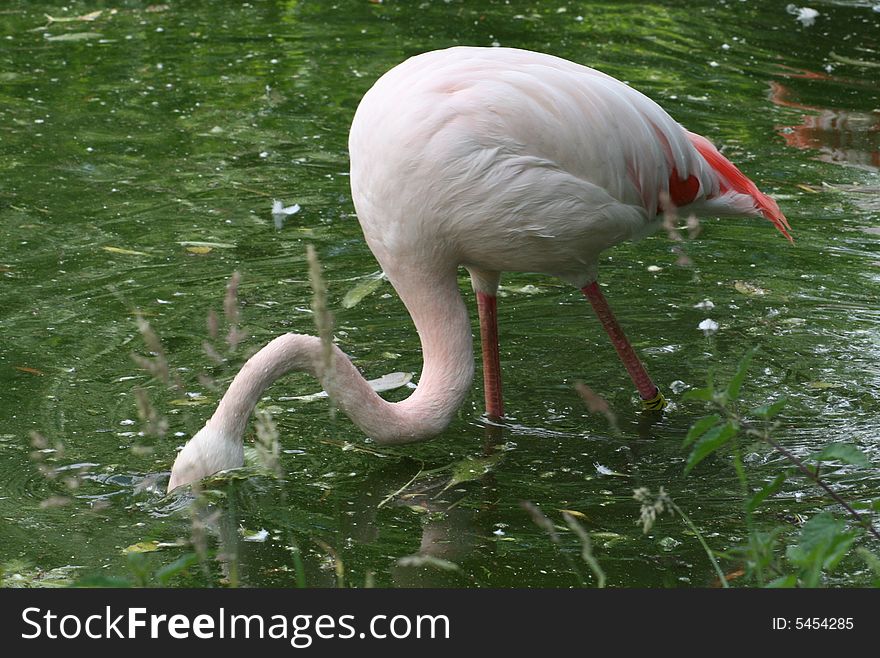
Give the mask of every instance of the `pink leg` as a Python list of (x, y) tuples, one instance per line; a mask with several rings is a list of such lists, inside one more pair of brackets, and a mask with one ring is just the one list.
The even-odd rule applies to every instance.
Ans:
[(503, 407), (497, 318), (497, 297), (480, 291), (476, 293), (481, 336), (483, 365), (485, 406), (487, 415), (494, 419), (502, 419), (504, 414)]
[(645, 409), (656, 410), (663, 409), (666, 405), (666, 401), (658, 388), (654, 384), (623, 332), (599, 287), (596, 281), (582, 288), (583, 293), (590, 302), (603, 327), (608, 334), (619, 356), (636, 387), (641, 398)]

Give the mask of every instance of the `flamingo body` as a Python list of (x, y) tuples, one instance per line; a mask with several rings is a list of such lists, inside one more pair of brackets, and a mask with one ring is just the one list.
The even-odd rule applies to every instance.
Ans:
[(278, 337), (250, 359), (236, 376), (209, 422), (181, 451), (172, 470), (169, 490), (214, 472), (242, 464), (241, 440), (249, 417), (263, 390), (289, 370), (306, 370), (317, 377), (335, 402), (368, 436), (387, 444), (427, 439), (445, 430), (470, 389), (474, 369), (470, 320), (457, 284), (457, 268), (464, 265), (471, 273), (480, 312), (488, 415), (502, 416), (495, 294), (503, 270), (553, 274), (585, 290), (645, 401), (658, 392), (621, 331), (595, 283), (599, 253), (625, 240), (641, 238), (661, 225), (661, 206), (669, 202), (686, 212), (766, 216), (788, 237), (788, 224), (776, 205), (705, 139), (685, 130), (647, 96), (600, 72), (553, 56), (515, 49), (457, 47), (415, 56), (384, 74), (366, 94), (355, 113), (349, 140), (352, 197), (367, 243), (411, 314), (421, 341), (424, 364), (417, 389), (406, 400), (390, 404), (377, 395), (338, 347), (328, 368), (317, 338), (293, 333)]
[(458, 47), (415, 56), (386, 73), (365, 95), (355, 115), (350, 136), (352, 197), (370, 248), (387, 272), (403, 259), (425, 264), (439, 259), (487, 271), (541, 272), (557, 276), (581, 288), (595, 278), (598, 253), (622, 241), (642, 237), (659, 227), (662, 195), (669, 194), (682, 211), (744, 215), (761, 213), (755, 197), (729, 188), (722, 194), (722, 179), (692, 142), (689, 134), (651, 99), (608, 75), (556, 57), (517, 49)]

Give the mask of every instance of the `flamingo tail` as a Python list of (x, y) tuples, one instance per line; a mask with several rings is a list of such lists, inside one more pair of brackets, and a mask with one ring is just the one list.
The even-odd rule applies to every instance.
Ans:
[(717, 150), (708, 139), (694, 133), (688, 133), (689, 138), (692, 144), (719, 177), (721, 193), (733, 192), (746, 195), (752, 198), (758, 211), (776, 227), (789, 241), (793, 243), (793, 239), (789, 232), (791, 228), (787, 220), (774, 199), (760, 191), (755, 184)]

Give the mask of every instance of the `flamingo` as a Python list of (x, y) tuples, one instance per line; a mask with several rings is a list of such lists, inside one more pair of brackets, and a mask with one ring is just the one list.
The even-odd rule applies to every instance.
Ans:
[(249, 418), (265, 388), (290, 371), (306, 371), (317, 377), (333, 401), (366, 435), (381, 444), (400, 444), (433, 438), (447, 427), (470, 389), (474, 371), (471, 324), (456, 278), (460, 265), (468, 270), (476, 296), (482, 346), (486, 414), (499, 419), (504, 416), (497, 324), (497, 291), (503, 270), (552, 274), (582, 290), (610, 337), (646, 408), (661, 409), (666, 403), (622, 331), (596, 281), (599, 253), (623, 241), (642, 238), (662, 224), (664, 198), (687, 213), (764, 216), (790, 241), (789, 225), (781, 210), (706, 139), (686, 130), (648, 97), (604, 73), (554, 56), (512, 48), (455, 47), (416, 55), (386, 72), (360, 100), (349, 135), (351, 193), (366, 242), (409, 312), (420, 337), (424, 365), (417, 388), (407, 399), (393, 403), (381, 399), (338, 346), (327, 361), (318, 337), (289, 333), (275, 338), (244, 364), (205, 426), (181, 449), (172, 468), (168, 491), (243, 463), (243, 436)]

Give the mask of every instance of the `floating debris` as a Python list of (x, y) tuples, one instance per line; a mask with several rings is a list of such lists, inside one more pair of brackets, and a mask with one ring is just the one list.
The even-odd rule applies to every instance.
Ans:
[[(54, 17), (48, 14), (44, 14), (49, 23), (64, 23), (80, 21), (85, 22), (91, 22), (97, 20), (103, 12), (103, 10), (98, 10), (90, 13), (74, 17)], [(111, 13), (115, 14), (117, 10), (113, 10)]]
[(698, 328), (703, 331), (705, 336), (709, 336), (715, 333), (719, 328), (719, 324), (715, 321), (711, 319), (707, 318), (699, 323)]
[(659, 544), (662, 549), (666, 551), (672, 551), (676, 548), (682, 544), (682, 542), (672, 537), (668, 536), (659, 540)]
[(684, 382), (680, 380), (674, 380), (669, 386), (670, 390), (675, 394), (679, 394), (691, 387)]
[(122, 549), (122, 552), (126, 554), (135, 553), (139, 553), (154, 552), (159, 550), (159, 542), (154, 540), (152, 541), (146, 541), (138, 542)]
[(148, 256), (149, 254), (139, 251), (131, 250), (119, 247), (111, 246), (103, 246), (102, 249), (107, 252), (124, 255), (141, 256)]
[(277, 199), (273, 200), (272, 211), (272, 216), (277, 229), (282, 229), (284, 221), (288, 216), (298, 213), (302, 207), (298, 204), (294, 204), (291, 206), (284, 206), (284, 202)]
[(598, 475), (608, 476), (629, 477), (625, 474), (613, 471), (613, 470), (603, 465), (598, 462), (594, 462), (594, 466)]
[(177, 244), (189, 248), (191, 247), (198, 248), (206, 247), (212, 249), (231, 249), (236, 247), (236, 245), (232, 243), (198, 241), (178, 241)]
[(820, 14), (817, 10), (809, 7), (798, 7), (792, 3), (786, 6), (786, 11), (790, 14), (794, 16), (796, 20), (801, 22), (804, 27), (809, 27), (813, 25), (816, 19)]
[[(372, 389), (378, 393), (402, 387), (408, 384), (413, 377), (413, 373), (407, 372), (392, 372), (375, 379), (367, 381)], [(278, 401), (311, 401), (327, 397), (326, 391), (321, 391), (313, 394), (291, 397), (280, 397)]]
[(742, 294), (753, 296), (764, 296), (768, 291), (754, 284), (744, 281), (738, 281), (740, 280), (734, 282), (734, 288)]
[(262, 528), (258, 531), (253, 531), (240, 527), (239, 529), (239, 533), (242, 537), (244, 541), (251, 542), (265, 542), (269, 536), (269, 533), (266, 529)]

